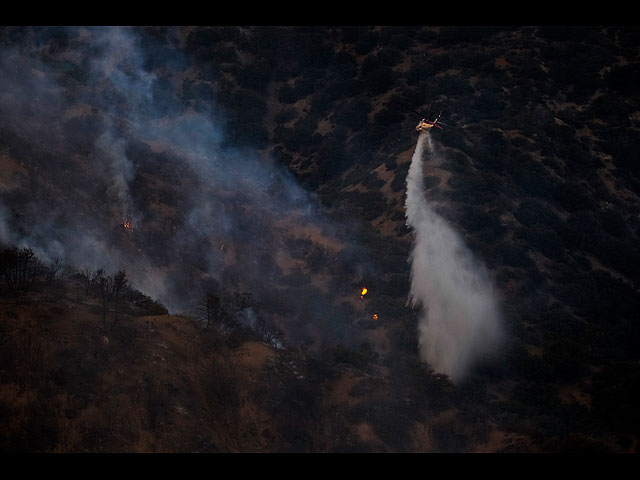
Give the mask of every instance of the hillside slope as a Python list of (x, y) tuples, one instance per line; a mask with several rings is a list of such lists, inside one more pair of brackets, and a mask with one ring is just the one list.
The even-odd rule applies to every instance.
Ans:
[[(457, 410), (436, 405), (428, 409), (435, 414), (418, 421), (403, 417), (403, 426), (395, 425), (397, 412), (387, 409), (397, 404), (396, 390), (368, 345), (356, 350), (328, 348), (319, 353), (297, 348), (274, 348), (253, 329), (242, 328), (206, 328), (201, 321), (189, 317), (163, 314), (149, 315), (146, 310), (121, 298), (118, 320), (105, 326), (95, 283), (87, 291), (86, 280), (80, 275), (37, 284), (29, 291), (21, 293), (3, 291), (0, 297), (2, 338), (0, 397), (3, 427), (0, 448), (3, 452), (185, 452), (396, 451), (400, 450), (421, 451), (447, 450), (454, 442), (448, 429), (459, 423)], [(498, 439), (489, 425), (471, 432), (461, 425), (469, 435), (486, 441), (471, 448), (498, 450), (515, 442), (508, 433)], [(116, 309), (109, 309), (107, 317), (114, 317)]]
[[(47, 283), (46, 272), (23, 293), (2, 270), (2, 388), (3, 450), (25, 451), (637, 451), (639, 434), (640, 334), (640, 173), (636, 156), (640, 145), (639, 42), (636, 27), (399, 27), (244, 27), (129, 28), (5, 27), (1, 29), (0, 126), (0, 248), (31, 246), (45, 266), (64, 256), (72, 276)], [(406, 304), (410, 281), (407, 261), (414, 236), (405, 224), (405, 181), (416, 142), (417, 116), (411, 110), (440, 111), (449, 127), (431, 133), (437, 156), (425, 165), (424, 195), (486, 267), (500, 299), (507, 342), (458, 385), (420, 361), (416, 311)], [(117, 315), (112, 303), (105, 318), (98, 283), (88, 282), (97, 269), (127, 272), (134, 294), (122, 298)]]

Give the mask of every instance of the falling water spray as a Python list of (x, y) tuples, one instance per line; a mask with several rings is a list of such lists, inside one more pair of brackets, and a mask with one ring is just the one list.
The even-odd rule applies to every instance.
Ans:
[(423, 185), (423, 158), (426, 150), (429, 156), (434, 155), (429, 133), (422, 133), (419, 138), (407, 178), (406, 214), (408, 226), (413, 229), (414, 241), (409, 259), (411, 266), (411, 286), (409, 300), (412, 306), (420, 308), (418, 327), (420, 355), (435, 371), (449, 376), (454, 383), (462, 380), (474, 364), (495, 350), (501, 338), (500, 314), (490, 279), (486, 270), (473, 256), (460, 237), (445, 220), (434, 211), (425, 199)]

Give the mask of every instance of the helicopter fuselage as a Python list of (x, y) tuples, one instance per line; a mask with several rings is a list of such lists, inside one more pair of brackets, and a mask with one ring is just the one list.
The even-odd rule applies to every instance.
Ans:
[(415, 129), (417, 130), (415, 131), (422, 132), (427, 131), (433, 127), (435, 126), (435, 122), (431, 123), (423, 119), (418, 124)]

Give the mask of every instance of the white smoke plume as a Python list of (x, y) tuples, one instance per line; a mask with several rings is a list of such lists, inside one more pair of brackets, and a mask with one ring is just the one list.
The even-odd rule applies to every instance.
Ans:
[(500, 313), (486, 269), (475, 260), (461, 238), (444, 219), (433, 210), (424, 197), (423, 182), (423, 160), (425, 146), (431, 156), (433, 152), (429, 133), (422, 133), (419, 138), (407, 178), (406, 214), (407, 224), (413, 230), (415, 237), (409, 260), (411, 264), (411, 286), (409, 300), (412, 305), (421, 307), (418, 327), (420, 355), (435, 371), (449, 376), (454, 383), (462, 380), (476, 362), (496, 348), (501, 338)]

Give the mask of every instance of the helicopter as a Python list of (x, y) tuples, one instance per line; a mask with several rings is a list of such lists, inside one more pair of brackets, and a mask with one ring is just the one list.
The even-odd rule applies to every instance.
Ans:
[(440, 118), (442, 112), (438, 113), (433, 120), (427, 120), (432, 117), (434, 112), (428, 116), (422, 118), (422, 119), (415, 128), (417, 132), (422, 132), (427, 131), (433, 127), (436, 127), (443, 130), (442, 126), (437, 124)]
[(427, 115), (423, 113), (413, 109), (402, 103), (399, 103), (402, 107), (418, 115), (422, 118), (415, 128), (416, 131), (421, 132), (425, 132), (429, 130), (434, 127), (439, 129), (443, 129), (443, 126), (451, 127), (440, 120), (442, 112), (441, 110), (437, 115), (435, 111)]

